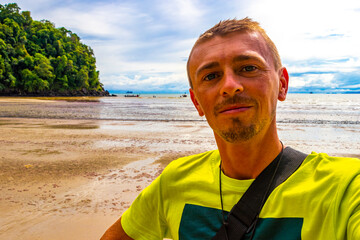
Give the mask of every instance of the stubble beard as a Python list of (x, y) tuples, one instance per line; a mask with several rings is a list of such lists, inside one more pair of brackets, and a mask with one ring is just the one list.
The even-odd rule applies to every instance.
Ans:
[(251, 124), (246, 126), (240, 119), (236, 118), (232, 118), (232, 127), (229, 128), (225, 130), (221, 130), (217, 133), (226, 141), (232, 143), (236, 143), (243, 142), (247, 141), (251, 139), (264, 129), (268, 120), (264, 119), (260, 121), (257, 119), (253, 121), (251, 121)]
[[(216, 133), (226, 141), (231, 143), (235, 143), (244, 142), (249, 140), (260, 133), (266, 126), (266, 125), (270, 125), (273, 120), (276, 112), (275, 107), (268, 117), (262, 118), (260, 119), (258, 115), (253, 116), (253, 119), (249, 120), (250, 124), (247, 124), (242, 120), (238, 118), (231, 118), (232, 124), (230, 128), (224, 129), (219, 129)], [(245, 97), (240, 95), (236, 95), (232, 98), (230, 98), (219, 104), (214, 108), (215, 116), (217, 115), (217, 110), (223, 106), (227, 104), (242, 103), (247, 103), (251, 104), (255, 109), (255, 111), (259, 110), (259, 103), (254, 99), (249, 97)]]

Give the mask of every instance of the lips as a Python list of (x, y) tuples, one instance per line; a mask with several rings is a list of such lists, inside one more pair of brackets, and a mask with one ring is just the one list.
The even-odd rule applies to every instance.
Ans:
[(242, 112), (247, 110), (253, 106), (247, 105), (231, 105), (229, 106), (225, 106), (218, 111), (219, 114), (224, 113), (233, 113)]
[(257, 108), (259, 104), (256, 100), (250, 97), (237, 94), (233, 96), (233, 97), (225, 99), (221, 102), (215, 105), (214, 110), (215, 117), (216, 116), (220, 114), (236, 114), (248, 111), (248, 110), (253, 108)]

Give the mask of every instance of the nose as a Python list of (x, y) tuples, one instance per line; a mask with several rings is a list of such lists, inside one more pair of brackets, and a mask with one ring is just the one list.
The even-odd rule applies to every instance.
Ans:
[(244, 89), (241, 81), (239, 78), (233, 71), (229, 70), (230, 71), (226, 71), (223, 76), (222, 83), (220, 90), (220, 95), (225, 96), (223, 97), (229, 96), (233, 96), (236, 94), (241, 93)]

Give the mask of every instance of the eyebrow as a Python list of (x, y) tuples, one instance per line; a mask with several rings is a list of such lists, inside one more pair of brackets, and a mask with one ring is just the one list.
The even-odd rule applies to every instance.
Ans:
[(240, 56), (236, 56), (233, 60), (232, 62), (234, 63), (237, 62), (245, 61), (250, 60), (254, 60), (259, 61), (263, 63), (265, 63), (264, 59), (260, 57), (252, 55), (238, 55)]
[(218, 67), (220, 64), (217, 62), (211, 62), (202, 66), (198, 69), (196, 71), (196, 76), (200, 74), (200, 72), (204, 71), (205, 70), (211, 69), (215, 67)]

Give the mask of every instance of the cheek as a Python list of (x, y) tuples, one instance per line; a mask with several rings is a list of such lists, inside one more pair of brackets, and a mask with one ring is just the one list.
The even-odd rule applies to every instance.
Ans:
[(247, 94), (251, 97), (255, 99), (259, 104), (260, 111), (264, 111), (269, 112), (273, 111), (273, 108), (276, 107), (277, 101), (277, 93), (278, 91), (274, 85), (269, 79), (265, 78), (260, 81), (254, 82), (253, 84), (249, 84), (246, 90)]
[(199, 98), (199, 103), (204, 114), (207, 117), (211, 116), (213, 113), (216, 100), (216, 97), (215, 97), (207, 91), (205, 92), (200, 92), (199, 90), (199, 96), (201, 96), (201, 98)]
[(202, 98), (200, 101), (200, 104), (203, 111), (206, 116), (209, 112), (211, 103), (209, 99), (205, 97), (206, 98)]
[[(216, 95), (214, 93), (215, 91), (213, 89), (209, 88), (199, 88), (198, 90), (199, 102), (200, 100), (202, 104), (205, 104), (210, 102), (213, 101), (214, 98), (216, 98)], [(206, 105), (202, 106), (205, 107), (205, 106)]]
[(272, 97), (276, 96), (277, 99), (277, 97), (279, 89), (278, 81), (276, 81), (277, 77), (273, 74), (269, 74), (269, 75), (263, 77), (259, 83), (259, 90), (265, 95), (267, 95)]
[(270, 97), (268, 96), (273, 94), (269, 87), (269, 83), (265, 80), (263, 81), (259, 81), (253, 82), (247, 85), (247, 86), (245, 89), (246, 94), (247, 94), (250, 96), (259, 100), (263, 100)]

